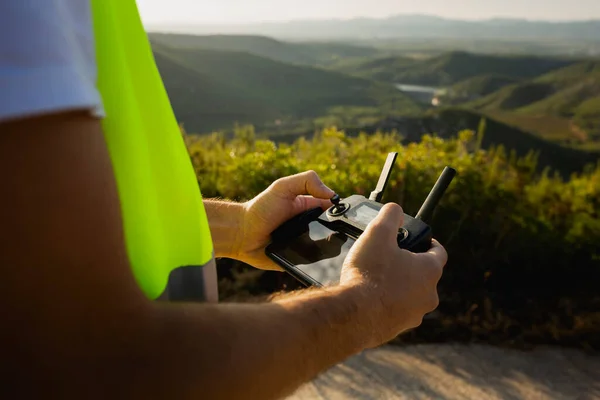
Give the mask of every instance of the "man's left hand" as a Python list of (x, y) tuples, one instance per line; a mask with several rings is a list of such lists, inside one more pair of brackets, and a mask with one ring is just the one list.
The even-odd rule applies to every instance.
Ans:
[(332, 205), (330, 199), (335, 193), (322, 182), (316, 172), (308, 171), (302, 173), (282, 178), (271, 184), (268, 188), (253, 199), (243, 204), (244, 208), (241, 227), (241, 239), (236, 245), (236, 258), (259, 269), (272, 270), (281, 270), (281, 268), (266, 256), (264, 250), (269, 243), (271, 233), (286, 221), (299, 214), (313, 208), (320, 207), (325, 210)]

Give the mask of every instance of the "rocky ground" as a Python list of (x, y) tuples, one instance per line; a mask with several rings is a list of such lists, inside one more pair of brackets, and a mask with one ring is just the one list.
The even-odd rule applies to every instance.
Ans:
[(600, 399), (600, 357), (573, 350), (560, 348), (541, 348), (533, 351), (525, 352), (480, 345), (431, 344), (402, 347), (387, 346), (365, 352), (331, 369), (296, 392), (287, 400), (390, 399), (537, 399), (575, 399), (579, 400)]

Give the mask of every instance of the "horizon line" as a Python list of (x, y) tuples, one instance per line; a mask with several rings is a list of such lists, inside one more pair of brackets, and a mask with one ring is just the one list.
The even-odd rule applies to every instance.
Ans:
[(387, 20), (400, 17), (423, 17), (441, 20), (459, 22), (476, 22), (513, 21), (536, 23), (549, 23), (558, 24), (579, 23), (600, 22), (600, 17), (576, 19), (539, 19), (520, 17), (493, 16), (482, 18), (461, 18), (447, 17), (434, 14), (420, 13), (395, 13), (387, 16), (379, 17), (359, 16), (344, 18), (325, 17), (321, 18), (316, 17), (312, 18), (286, 19), (242, 21), (186, 21), (149, 22), (144, 24), (151, 26), (179, 24), (177, 25), (194, 25), (217, 26), (232, 25), (236, 26), (266, 24), (275, 24), (298, 23), (335, 21), (338, 22), (349, 22), (363, 20)]

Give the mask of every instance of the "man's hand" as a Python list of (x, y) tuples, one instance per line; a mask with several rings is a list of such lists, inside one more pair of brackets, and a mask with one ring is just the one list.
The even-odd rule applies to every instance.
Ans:
[(241, 260), (257, 268), (271, 270), (282, 270), (264, 254), (264, 249), (270, 241), (270, 234), (282, 224), (296, 215), (313, 208), (320, 207), (325, 210), (332, 205), (329, 199), (336, 193), (323, 183), (314, 171), (308, 171), (299, 174), (282, 178), (277, 180), (258, 196), (244, 204), (241, 223), (239, 240), (234, 245), (234, 258)]
[(447, 254), (444, 248), (434, 239), (432, 247), (427, 253), (413, 253), (400, 248), (397, 243), (398, 230), (403, 224), (404, 212), (398, 204), (386, 204), (376, 218), (370, 224), (350, 251), (345, 261), (340, 284), (356, 291), (359, 298), (365, 299), (360, 307), (367, 312), (362, 312), (366, 328), (372, 329), (373, 334), (367, 347), (374, 347), (387, 342), (406, 330), (414, 328), (420, 325), (425, 314), (437, 308), (439, 300), (437, 290), (437, 285), (447, 261)]

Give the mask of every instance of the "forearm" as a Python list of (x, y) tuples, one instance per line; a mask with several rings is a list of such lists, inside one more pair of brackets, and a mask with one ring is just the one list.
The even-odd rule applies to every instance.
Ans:
[(354, 293), (337, 287), (325, 290), (308, 291), (271, 304), (255, 305), (222, 304), (217, 306), (159, 304), (155, 310), (150, 331), (138, 349), (140, 361), (152, 368), (140, 370), (133, 380), (145, 383), (136, 387), (135, 397), (146, 397), (165, 392), (172, 398), (240, 399), (272, 399), (284, 397), (317, 374), (365, 348), (372, 329), (368, 321), (358, 320), (360, 302)]
[(13, 388), (30, 397), (40, 396), (40, 391), (63, 398), (113, 398), (232, 399), (282, 399), (320, 373), (377, 342), (374, 334), (377, 330), (373, 322), (377, 318), (364, 310), (371, 305), (356, 294), (355, 289), (336, 288), (308, 290), (269, 304), (191, 304), (152, 302), (129, 313), (129, 306), (110, 314), (94, 313), (84, 318), (54, 321), (42, 330), (26, 335), (39, 337), (30, 344), (35, 351), (14, 352), (7, 360), (13, 360), (15, 366), (8, 378)]
[(206, 211), (210, 229), (216, 257), (237, 258), (239, 253), (239, 245), (243, 232), (243, 215), (244, 205), (241, 203), (212, 199), (204, 199), (203, 203)]
[[(335, 288), (306, 292), (268, 304), (221, 305), (168, 303), (149, 301), (136, 282), (127, 252), (117, 188), (100, 124), (83, 112), (41, 118), (2, 126), (0, 138), (0, 173), (6, 194), (0, 197), (0, 267), (4, 288), (0, 293), (5, 329), (0, 329), (0, 340), (4, 345), (2, 366), (6, 372), (6, 384), (0, 387), (0, 396), (79, 398), (254, 398), (265, 399), (281, 397), (321, 371), (364, 348), (372, 336), (371, 309), (374, 303), (361, 300), (354, 290)], [(224, 224), (211, 226), (218, 243), (216, 254), (227, 254), (228, 232), (238, 231), (229, 217)], [(209, 219), (219, 221), (218, 215), (237, 205), (231, 204), (212, 209), (208, 204)]]

